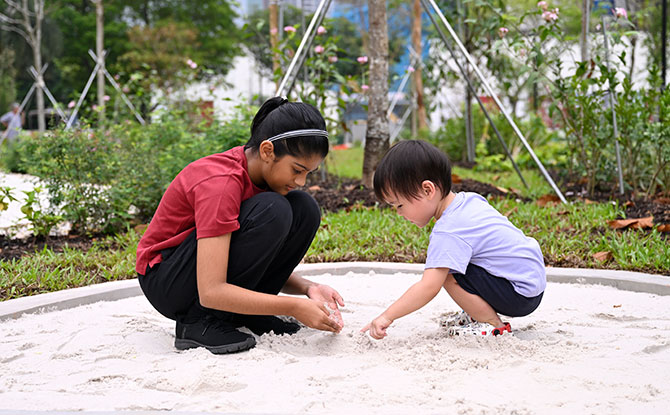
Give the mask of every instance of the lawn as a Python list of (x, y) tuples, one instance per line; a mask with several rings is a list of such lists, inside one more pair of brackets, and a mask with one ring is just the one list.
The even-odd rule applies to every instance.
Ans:
[[(547, 265), (630, 270), (670, 275), (670, 246), (667, 235), (657, 231), (629, 230), (612, 230), (607, 221), (624, 216), (624, 211), (615, 203), (593, 203), (577, 202), (540, 206), (536, 203), (507, 198), (490, 200), (493, 206), (506, 216), (517, 226), (540, 243)], [(66, 249), (58, 254), (47, 248), (11, 261), (0, 261), (0, 300), (101, 282), (134, 277), (135, 249), (140, 236), (130, 228), (127, 232), (95, 242), (87, 252), (77, 249)], [(390, 209), (361, 207), (324, 214), (321, 227), (305, 258), (305, 262), (365, 261), (424, 262), (430, 226), (420, 229), (403, 219)], [(453, 172), (461, 177), (490, 182), (502, 187), (519, 189), (523, 196), (531, 198), (550, 193), (551, 189), (535, 171), (525, 171), (524, 176), (531, 185), (531, 190), (525, 190), (514, 172), (488, 173), (456, 168)], [(327, 165), (329, 173), (352, 178), (360, 178), (363, 149), (335, 150), (328, 156)]]

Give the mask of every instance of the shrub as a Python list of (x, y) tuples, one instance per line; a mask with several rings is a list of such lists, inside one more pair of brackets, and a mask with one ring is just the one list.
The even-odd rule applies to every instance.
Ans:
[(166, 188), (179, 171), (190, 162), (210, 154), (220, 152), (245, 143), (248, 137), (249, 111), (240, 108), (236, 117), (224, 123), (212, 122), (209, 126), (201, 124), (195, 125), (188, 119), (168, 112), (149, 125), (142, 126), (130, 121), (111, 126), (104, 130), (95, 130), (87, 127), (65, 131), (61, 130), (53, 131), (42, 137), (27, 137), (17, 145), (18, 165), (21, 170), (38, 176), (44, 181), (52, 205), (61, 211), (64, 219), (72, 222), (74, 232), (95, 233), (113, 233), (132, 223), (147, 222), (153, 214)]

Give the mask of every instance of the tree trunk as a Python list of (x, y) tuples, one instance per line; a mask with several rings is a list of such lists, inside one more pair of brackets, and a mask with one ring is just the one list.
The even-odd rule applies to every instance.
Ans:
[(363, 183), (366, 187), (371, 188), (374, 173), (383, 155), (389, 147), (389, 127), (387, 115), (388, 103), (388, 40), (386, 10), (386, 0), (368, 0), (370, 29), (369, 34), (370, 38), (369, 42), (370, 70), (367, 126), (362, 179)]
[[(44, 96), (43, 90), (44, 82), (41, 71), (42, 67), (41, 44), (42, 31), (41, 28), (43, 16), (44, 4), (43, 0), (36, 0), (34, 4), (35, 6), (35, 25), (33, 29), (34, 36), (32, 37), (33, 43), (32, 45), (35, 67), (38, 74), (38, 86), (36, 89), (36, 97), (38, 116), (38, 129), (41, 134), (46, 130)], [(27, 28), (29, 28), (29, 15), (27, 12), (27, 5), (26, 8), (25, 18), (27, 23)]]
[(96, 54), (99, 60), (103, 62), (100, 66), (97, 73), (97, 90), (98, 106), (100, 107), (99, 118), (100, 125), (102, 125), (105, 119), (105, 102), (104, 98), (105, 92), (105, 81), (104, 72), (105, 68), (104, 63), (104, 52), (103, 54), (104, 46), (104, 12), (102, 0), (96, 0)]
[(418, 61), (413, 74), (414, 90), (416, 97), (416, 121), (419, 129), (423, 129), (427, 128), (426, 112), (424, 100), (421, 63), (422, 51), (422, 28), (421, 17), (422, 9), (420, 0), (413, 0), (413, 7), (412, 32), (412, 39), (413, 47), (416, 52), (418, 57)]
[[(280, 58), (277, 49), (279, 45), (279, 41), (278, 14), (278, 7), (277, 0), (271, 0), (269, 4), (269, 16), (270, 38), (272, 50), (272, 54), (273, 72), (274, 76), (278, 76), (277, 72), (280, 67)], [(277, 88), (279, 85), (279, 79), (277, 79)]]
[(588, 38), (590, 23), (590, 0), (582, 0), (582, 9), (581, 32), (580, 40), (581, 56), (581, 61), (586, 63), (589, 59), (589, 47)]

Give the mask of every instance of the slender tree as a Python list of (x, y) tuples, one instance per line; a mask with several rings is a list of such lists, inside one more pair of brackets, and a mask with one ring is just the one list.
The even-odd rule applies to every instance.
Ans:
[(386, 0), (369, 0), (368, 8), (370, 26), (369, 31), (369, 54), (370, 66), (368, 112), (365, 148), (362, 179), (364, 185), (371, 188), (373, 175), (383, 155), (389, 147), (389, 128), (387, 114), (388, 104), (388, 38), (386, 8)]
[(105, 77), (104, 73), (105, 67), (104, 61), (105, 57), (103, 52), (104, 48), (104, 15), (103, 0), (93, 0), (96, 6), (96, 54), (98, 58), (102, 63), (97, 72), (97, 91), (98, 105), (100, 108), (99, 118), (101, 123), (105, 120), (105, 102), (104, 98), (105, 94)]
[[(416, 95), (416, 109), (418, 128), (423, 129), (427, 128), (426, 111), (424, 99), (423, 81), (421, 63), (415, 65), (413, 76), (414, 91)], [(413, 47), (419, 58), (419, 60), (422, 55), (423, 50), (422, 45), (422, 19), (421, 17), (422, 9), (420, 0), (413, 0), (412, 16), (412, 41)]]
[(43, 132), (46, 130), (44, 98), (43, 90), (44, 82), (41, 72), (43, 63), (41, 45), (42, 47), (42, 26), (45, 15), (45, 0), (22, 0), (20, 2), (13, 0), (4, 0), (6, 7), (4, 12), (0, 12), (0, 28), (7, 31), (15, 32), (25, 39), (32, 50), (33, 54), (33, 65), (38, 74), (37, 87), (35, 91), (38, 114), (38, 131)]

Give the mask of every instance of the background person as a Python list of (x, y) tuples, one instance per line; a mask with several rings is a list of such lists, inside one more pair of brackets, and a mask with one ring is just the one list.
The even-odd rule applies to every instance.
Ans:
[(24, 118), (23, 112), (19, 113), (20, 108), (19, 104), (15, 102), (10, 105), (10, 111), (6, 113), (0, 117), (0, 122), (7, 128), (2, 134), (2, 138), (5, 139), (6, 138), (9, 142), (13, 142), (19, 134), (23, 124)]

